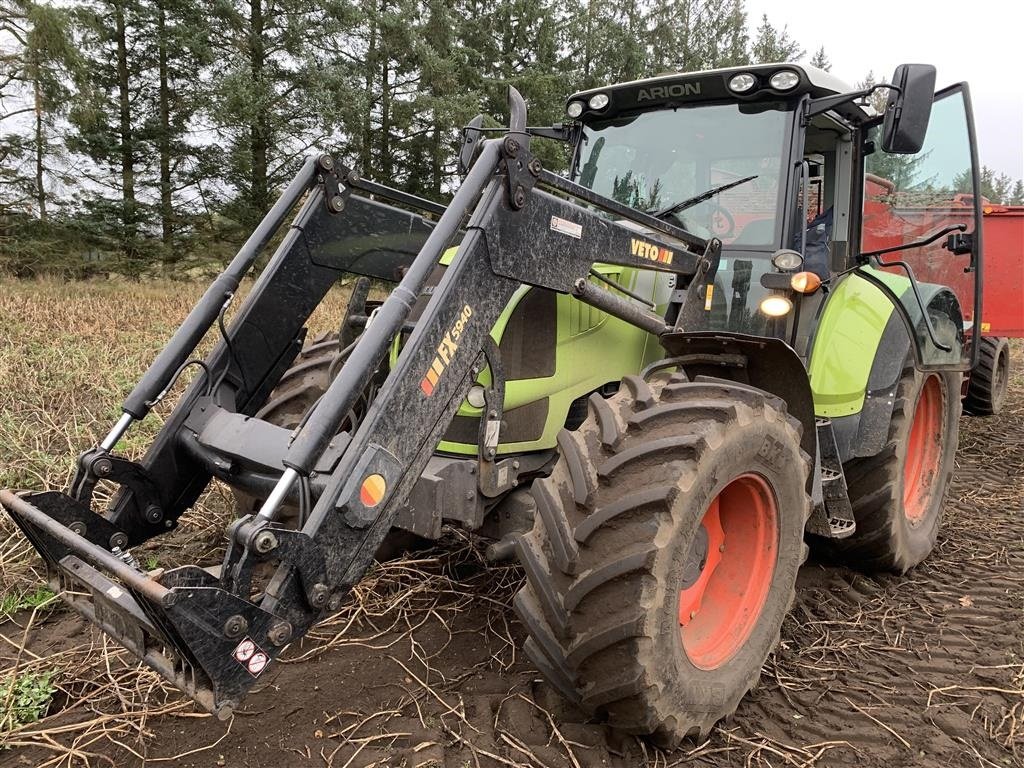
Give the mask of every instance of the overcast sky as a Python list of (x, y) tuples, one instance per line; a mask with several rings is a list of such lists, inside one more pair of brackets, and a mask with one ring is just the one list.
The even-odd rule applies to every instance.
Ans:
[(804, 62), (823, 44), (832, 62), (832, 73), (853, 85), (873, 69), (877, 80), (889, 80), (898, 63), (932, 63), (938, 69), (938, 88), (960, 81), (969, 82), (975, 115), (981, 162), (1016, 179), (1024, 178), (1024, 5), (1018, 0), (984, 0), (971, 3), (942, 0), (862, 0), (856, 3), (809, 3), (805, 0), (745, 0), (752, 35), (765, 12), (775, 26), (787, 25), (789, 32), (807, 51)]

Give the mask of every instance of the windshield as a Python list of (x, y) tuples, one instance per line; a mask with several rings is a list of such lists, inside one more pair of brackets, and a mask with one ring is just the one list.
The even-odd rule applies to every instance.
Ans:
[[(702, 237), (718, 236), (725, 245), (763, 247), (776, 245), (780, 221), (780, 182), (788, 112), (782, 103), (739, 104), (732, 102), (657, 110), (585, 126), (578, 164), (577, 182), (602, 195), (647, 212), (656, 213)], [(700, 200), (706, 192), (726, 185), (726, 189)], [(690, 204), (673, 213), (670, 209), (689, 200)]]

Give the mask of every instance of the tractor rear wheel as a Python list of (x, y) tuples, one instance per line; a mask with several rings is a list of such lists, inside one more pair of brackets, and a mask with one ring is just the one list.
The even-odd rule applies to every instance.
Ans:
[(537, 510), (532, 530), (517, 540), (517, 552), (528, 577), (514, 604), (529, 634), (524, 650), (551, 684), (574, 702), (622, 731), (646, 736), (668, 748), (690, 734), (705, 735), (718, 720), (732, 713), (757, 680), (764, 662), (778, 642), (781, 624), (793, 598), (796, 575), (806, 553), (802, 532), (811, 506), (805, 487), (811, 461), (800, 447), (800, 426), (779, 399), (758, 390), (716, 379), (689, 382), (681, 373), (647, 381), (629, 376), (613, 398), (590, 397), (588, 417), (578, 430), (559, 434), (560, 457), (551, 475), (532, 484)]
[(849, 495), (857, 525), (855, 533), (848, 538), (833, 542), (832, 547), (853, 566), (865, 570), (904, 573), (925, 559), (934, 547), (941, 520), (941, 514), (953, 468), (958, 439), (958, 421), (961, 410), (959, 373), (921, 373), (908, 366), (898, 385), (885, 448), (875, 456), (853, 459), (844, 465)]
[(1010, 352), (1008, 339), (1004, 337), (981, 337), (980, 344), (978, 365), (970, 374), (967, 393), (963, 401), (963, 409), (972, 415), (981, 416), (994, 415), (999, 413), (1004, 403), (1009, 379), (1010, 361)]

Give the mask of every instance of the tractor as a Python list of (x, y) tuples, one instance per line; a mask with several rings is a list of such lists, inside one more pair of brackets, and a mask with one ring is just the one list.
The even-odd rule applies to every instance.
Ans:
[[(978, 362), (982, 274), (977, 152), (967, 85), (935, 90), (935, 68), (901, 64), (890, 83), (856, 91), (815, 67), (785, 63), (666, 75), (574, 93), (558, 125), (530, 127), (523, 97), (510, 87), (508, 128), (487, 130), (479, 117), (462, 131), (461, 183), (444, 206), (373, 181), (328, 153), (310, 157), (226, 269), (216, 278), (122, 404), (123, 414), (103, 440), (83, 453), (66, 491), (0, 492), (0, 502), (44, 559), (55, 592), (208, 711), (228, 718), (287, 647), (340, 607), (378, 554), (406, 535), (436, 540), (445, 526), (459, 525), (489, 539), (489, 559), (518, 558), (526, 578), (513, 602), (527, 637), (524, 650), (553, 688), (612, 727), (667, 747), (707, 731), (737, 708), (776, 645), (809, 545), (864, 570), (906, 572), (926, 558), (935, 544), (957, 447), (962, 377)], [(213, 480), (231, 486), (238, 501), (222, 563), (145, 571), (131, 549), (173, 530)], [(162, 399), (190, 366), (198, 371), (141, 460), (118, 453), (124, 434)], [(307, 341), (307, 318), (343, 278), (353, 291), (336, 333)], [(271, 241), (278, 245), (237, 310), (226, 316), (241, 283)], [(566, 172), (547, 169), (533, 149), (544, 140), (565, 147)], [(92, 509), (100, 482), (118, 488), (106, 509)], [(877, 89), (888, 89), (885, 111), (878, 115), (866, 100)], [(205, 360), (192, 356), (206, 334), (220, 338)], [(373, 286), (391, 285), (384, 300), (370, 300)]]

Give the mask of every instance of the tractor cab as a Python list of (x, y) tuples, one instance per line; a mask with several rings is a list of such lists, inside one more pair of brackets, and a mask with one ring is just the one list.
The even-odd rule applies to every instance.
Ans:
[(882, 295), (909, 329), (919, 367), (967, 369), (972, 360), (972, 322), (978, 297), (980, 196), (976, 194), (976, 156), (966, 84), (933, 93), (935, 70), (919, 64), (899, 67), (883, 116), (864, 100), (875, 90), (855, 91), (830, 74), (811, 66), (783, 63), (663, 76), (580, 92), (568, 98), (566, 114), (580, 125), (571, 167), (572, 178), (582, 186), (706, 238), (718, 238), (722, 244), (720, 265), (703, 298), (706, 310), (692, 329), (781, 337), (806, 358), (810, 355), (814, 328), (828, 298), (851, 269), (872, 285), (869, 296)]

